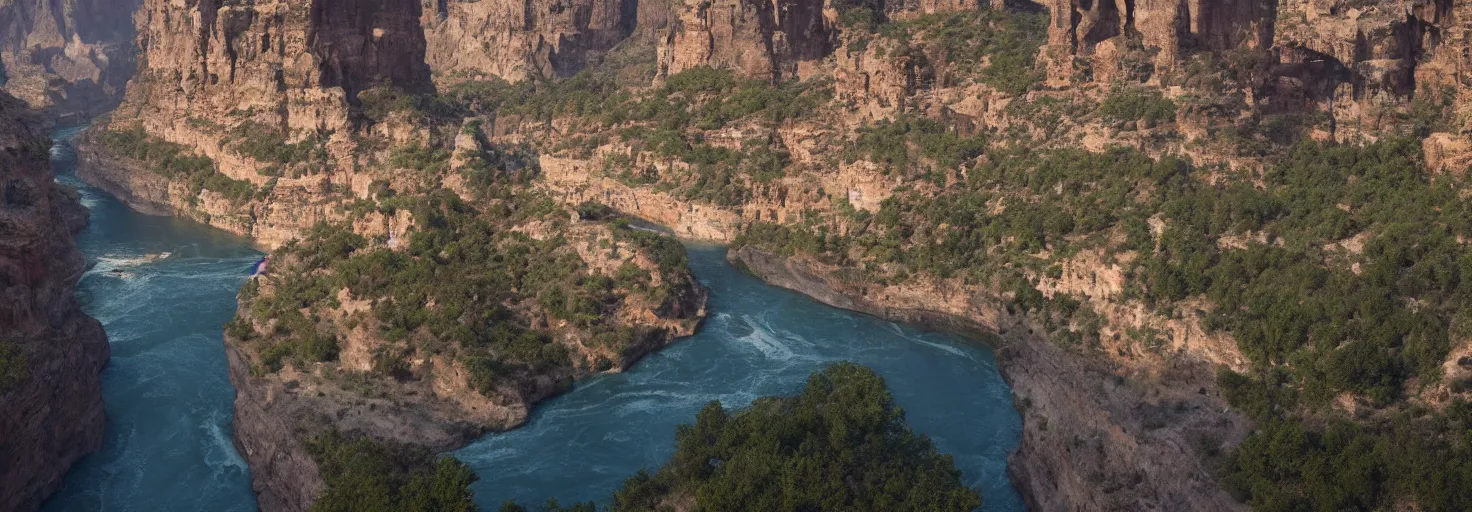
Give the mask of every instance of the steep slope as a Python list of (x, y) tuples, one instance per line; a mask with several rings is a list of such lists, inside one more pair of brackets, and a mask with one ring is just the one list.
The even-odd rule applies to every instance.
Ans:
[(9, 93), (25, 101), (33, 108), (44, 109), (54, 116), (90, 117), (110, 110), (121, 100), (124, 85), (134, 71), (132, 12), (138, 4), (138, 0), (7, 0), (0, 3), (0, 80)]
[(100, 323), (80, 311), (73, 297), (73, 288), (86, 267), (72, 237), (87, 224), (87, 215), (74, 193), (54, 183), (48, 160), (48, 139), (36, 127), (40, 120), (19, 101), (0, 92), (0, 239), (0, 297), (5, 305), (0, 311), (0, 489), (0, 509), (26, 511), (38, 509), (44, 499), (59, 488), (67, 469), (81, 457), (100, 448), (103, 440), (104, 413), (98, 375), (109, 358), (109, 347)]
[(423, 26), (428, 40), (427, 61), (440, 81), (450, 83), (466, 79), (497, 77), (512, 81), (570, 76), (598, 59), (604, 53), (625, 41), (636, 30), (648, 31), (663, 28), (667, 15), (664, 3), (627, 0), (531, 1), (517, 2), (506, 0), (439, 0), (425, 4)]

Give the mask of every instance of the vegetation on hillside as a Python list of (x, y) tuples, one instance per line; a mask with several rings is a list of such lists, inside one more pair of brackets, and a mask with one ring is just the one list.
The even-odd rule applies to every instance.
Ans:
[[(1223, 374), (1222, 384), (1233, 404), (1264, 423), (1233, 457), (1228, 473), (1234, 489), (1263, 509), (1332, 503), (1334, 508), (1377, 508), (1407, 497), (1438, 510), (1462, 508), (1462, 452), (1471, 448), (1460, 413), (1421, 409), (1406, 399), (1437, 382), (1452, 339), (1464, 339), (1472, 325), (1471, 256), (1460, 241), (1472, 236), (1472, 205), (1451, 181), (1430, 179), (1422, 170), (1419, 148), (1413, 140), (1388, 140), (1362, 147), (1304, 142), (1255, 181), (1221, 176), (1208, 184), (1204, 170), (1170, 157), (1155, 160), (1127, 149), (1098, 154), (1068, 149), (1039, 155), (1021, 150), (992, 150), (967, 172), (967, 182), (931, 195), (914, 192), (895, 195), (867, 222), (846, 216), (847, 233), (817, 222), (806, 226), (756, 225), (736, 242), (864, 270), (864, 279), (881, 283), (921, 277), (960, 278), (1009, 293), (1022, 310), (1036, 309), (1051, 326), (1094, 325), (1089, 312), (1064, 295), (1045, 300), (1031, 284), (1084, 247), (1131, 253), (1129, 295), (1169, 315), (1176, 305), (1200, 296), (1215, 307), (1199, 314), (1207, 328), (1229, 332), (1256, 369), (1252, 375)], [(1330, 403), (1345, 392), (1382, 411), (1351, 424)], [(1093, 329), (1059, 329), (1054, 338), (1088, 341)], [(1417, 435), (1416, 449), (1393, 449)], [(1158, 234), (1148, 226), (1153, 218), (1162, 222)], [(1443, 476), (1427, 481), (1428, 470)]]
[(23, 348), (17, 343), (8, 339), (0, 338), (0, 394), (7, 392), (26, 380), (29, 376), (28, 357)]
[(312, 504), (311, 512), (474, 512), (478, 510), (469, 487), (477, 478), (468, 466), (449, 456), (432, 456), (421, 447), (380, 443), (366, 438), (349, 436), (332, 429), (306, 441), (308, 451), (319, 467), (327, 490)]
[[(586, 345), (607, 348), (614, 356), (582, 370), (600, 371), (626, 364), (625, 355), (646, 340), (663, 336), (648, 326), (626, 325), (613, 314), (628, 300), (638, 300), (663, 314), (674, 309), (693, 284), (685, 267), (685, 249), (672, 239), (623, 227), (621, 218), (595, 219), (614, 224), (598, 244), (647, 255), (658, 264), (658, 279), (631, 262), (611, 276), (592, 271), (560, 233), (565, 227), (564, 212), (545, 197), (503, 189), (504, 196), (490, 199), (478, 210), (443, 189), (422, 197), (397, 197), (382, 210), (409, 209), (419, 226), (397, 249), (385, 240), (371, 241), (340, 226), (320, 226), (299, 242), (288, 244), (274, 254), (271, 272), (243, 287), (242, 300), (250, 315), (235, 319), (228, 328), (234, 340), (255, 347), (259, 372), (273, 372), (289, 361), (300, 364), (335, 360), (343, 332), (362, 324), (393, 346), (375, 357), (375, 371), (391, 377), (406, 377), (408, 356), (413, 353), (447, 355), (465, 364), (472, 386), (490, 397), (503, 385), (515, 386), (534, 375), (570, 375), (574, 364), (559, 336), (576, 336)], [(329, 311), (339, 308), (339, 290), (346, 290), (349, 297), (370, 302), (369, 311), (340, 323), (323, 320)], [(550, 236), (539, 240), (529, 235), (523, 227), (541, 222)], [(565, 321), (568, 332), (559, 333), (555, 327), (533, 328), (544, 316), (555, 325)]]
[[(610, 274), (591, 272), (564, 236), (534, 237), (521, 228), (532, 222), (563, 230), (569, 212), (545, 196), (522, 192), (535, 172), (536, 151), (586, 159), (597, 174), (684, 201), (742, 210), (755, 200), (828, 199), (780, 224), (757, 221), (740, 233), (735, 243), (828, 264), (843, 279), (869, 286), (935, 279), (990, 291), (1039, 323), (1053, 340), (1076, 351), (1098, 351), (1100, 319), (1083, 297), (1040, 292), (1040, 280), (1059, 277), (1068, 259), (1090, 250), (1125, 268), (1126, 288), (1118, 297), (1174, 319), (1184, 315), (1234, 339), (1252, 370), (1219, 372), (1218, 381), (1230, 404), (1256, 421), (1259, 428), (1219, 468), (1229, 490), (1263, 510), (1471, 509), (1472, 407), (1465, 402), (1472, 380), (1443, 381), (1451, 346), (1472, 336), (1472, 210), (1463, 176), (1427, 176), (1416, 136), (1448, 128), (1449, 94), (1419, 93), (1400, 118), (1409, 127), (1362, 146), (1313, 141), (1307, 136), (1333, 121), (1320, 113), (1262, 101), (1272, 56), (1253, 48), (1187, 53), (1178, 69), (1159, 70), (1137, 34), (1124, 34), (1115, 50), (1126, 85), (1074, 94), (1042, 86), (1037, 53), (1046, 36), (1047, 14), (996, 9), (890, 18), (882, 0), (834, 1), (846, 51), (896, 62), (918, 102), (895, 105), (890, 118), (850, 118), (858, 127), (848, 133), (824, 133), (827, 116), (846, 109), (826, 77), (772, 84), (711, 67), (693, 67), (645, 89), (630, 88), (611, 70), (592, 68), (567, 79), (523, 82), (464, 81), (434, 95), (373, 88), (355, 97), (355, 116), (372, 123), (398, 118), (440, 130), (426, 143), (393, 147), (365, 145), (383, 156), (382, 168), (419, 172), (425, 186), (401, 196), (384, 182), (353, 213), (411, 211), (420, 228), (396, 249), (338, 226), (322, 228), (278, 253), (271, 273), (242, 291), (249, 313), (231, 323), (232, 338), (253, 345), (259, 372), (337, 359), (342, 329), (365, 325), (394, 346), (375, 356), (374, 372), (405, 377), (410, 353), (446, 355), (466, 368), (483, 394), (533, 375), (562, 375), (574, 367), (555, 325), (574, 331), (581, 341), (621, 354), (654, 333), (609, 318), (629, 297), (668, 307), (686, 283), (684, 252), (674, 241), (628, 228), (606, 205), (576, 205), (580, 220), (609, 224), (609, 235), (592, 243), (649, 254), (660, 277), (630, 263)], [(680, 434), (680, 450), (663, 470), (633, 477), (615, 499), (619, 510), (652, 507), (673, 496), (724, 509), (737, 499), (772, 507), (944, 508), (972, 503), (948, 481), (927, 444), (908, 437), (886, 395), (842, 398), (816, 392), (853, 368), (815, 376), (802, 396), (763, 400), (736, 414), (713, 405)], [(256, 189), (215, 173), (213, 162), (135, 129), (103, 133), (108, 149), (149, 163), (156, 172), (240, 201)], [(931, 475), (898, 490), (927, 489), (946, 503), (918, 503), (883, 486), (861, 498), (847, 493), (867, 483), (827, 480), (855, 468), (898, 476), (897, 468), (867, 466), (835, 442), (835, 433), (891, 440), (867, 448), (896, 451)], [(860, 208), (842, 192), (786, 188), (805, 172), (862, 163), (876, 165), (893, 194), (877, 208)], [(492, 128), (550, 141), (541, 147), (499, 148), (470, 155), (460, 173), (476, 197), (470, 204), (436, 188), (455, 156), (444, 132), (464, 130), (487, 148)], [(245, 123), (232, 134), (232, 149), (265, 162), (288, 165), (323, 157), (320, 138), (293, 143), (272, 130)], [(975, 82), (1003, 93), (981, 97), (1006, 128), (989, 132), (957, 115), (935, 90)], [(1138, 148), (1075, 149), (1067, 127), (1089, 124)], [(370, 303), (368, 312), (342, 325), (326, 318), (343, 290)], [(810, 409), (827, 400), (857, 400), (868, 417), (836, 417)], [(1196, 122), (1204, 134), (1186, 146), (1172, 130), (1149, 130), (1178, 120)], [(816, 126), (801, 152), (782, 130), (806, 121)], [(1239, 168), (1200, 164), (1176, 155), (1182, 151), (1243, 163)], [(328, 453), (377, 453), (342, 439)], [(1144, 333), (1136, 341), (1165, 358), (1165, 343)], [(1103, 74), (1083, 58), (1071, 65)], [(1446, 399), (1426, 399), (1444, 385)]]
[(224, 143), (240, 154), (271, 165), (259, 172), (264, 175), (278, 177), (284, 175), (283, 166), (291, 169), (295, 178), (304, 170), (299, 164), (322, 166), (328, 161), (326, 143), (328, 134), (313, 133), (294, 143), (288, 142), (287, 137), (281, 130), (252, 121), (245, 121), (229, 131)]
[(158, 139), (150, 135), (140, 126), (127, 129), (102, 131), (99, 137), (102, 144), (110, 153), (140, 161), (148, 170), (173, 181), (185, 183), (188, 189), (196, 193), (190, 196), (190, 201), (197, 201), (198, 191), (206, 190), (220, 194), (231, 201), (242, 202), (255, 196), (259, 189), (247, 181), (233, 179), (218, 172), (213, 161), (208, 157), (197, 155), (188, 147)]

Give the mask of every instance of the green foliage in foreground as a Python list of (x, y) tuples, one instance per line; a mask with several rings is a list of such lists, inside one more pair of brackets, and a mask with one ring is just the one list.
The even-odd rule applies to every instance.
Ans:
[(1459, 399), (1440, 413), (1413, 411), (1397, 413), (1366, 426), (1337, 417), (1321, 427), (1311, 427), (1302, 422), (1277, 418), (1259, 418), (1259, 427), (1228, 459), (1225, 468), (1227, 489), (1262, 511), (1351, 510), (1389, 510), (1402, 503), (1414, 503), (1416, 511), (1472, 511), (1472, 406)]
[(29, 376), (27, 355), (19, 345), (12, 341), (0, 339), (0, 395), (17, 386)]
[[(870, 369), (844, 361), (812, 375), (799, 395), (762, 397), (746, 409), (729, 412), (713, 401), (698, 413), (695, 424), (679, 426), (676, 433), (677, 451), (662, 469), (652, 474), (641, 470), (614, 493), (611, 512), (669, 510), (669, 501), (692, 501), (699, 511), (865, 511), (966, 512), (981, 507), (981, 495), (964, 486), (950, 456), (939, 453), (927, 437), (912, 432), (881, 378)], [(313, 512), (435, 511), (466, 512), (477, 510), (468, 487), (476, 478), (467, 466), (447, 456), (435, 459), (421, 449), (385, 445), (328, 431), (309, 440), (308, 449), (321, 468), (328, 490), (312, 507)], [(597, 512), (592, 502), (563, 506), (551, 500), (538, 509), (547, 512)], [(508, 501), (500, 512), (525, 512), (531, 509)]]
[(811, 376), (802, 392), (796, 396), (759, 398), (747, 409), (728, 413), (717, 401), (708, 405), (698, 414), (696, 424), (680, 426), (676, 433), (677, 451), (666, 465), (654, 474), (640, 473), (629, 479), (614, 497), (614, 511), (654, 510), (669, 497), (693, 497), (698, 510), (715, 511), (764, 510), (815, 510), (969, 511), (981, 506), (981, 497), (963, 484), (950, 456), (939, 453), (927, 438), (911, 431), (880, 377), (865, 367), (841, 362)]
[(319, 466), (327, 490), (311, 507), (311, 512), (471, 512), (479, 510), (473, 502), (469, 485), (478, 478), (469, 467), (449, 456), (434, 457), (421, 448), (380, 444), (364, 438), (351, 439), (334, 430), (316, 436), (307, 442), (308, 451)]
[(1157, 89), (1117, 88), (1110, 93), (1100, 105), (1100, 113), (1106, 120), (1120, 122), (1144, 121), (1151, 125), (1175, 121), (1178, 108), (1174, 102), (1165, 98)]

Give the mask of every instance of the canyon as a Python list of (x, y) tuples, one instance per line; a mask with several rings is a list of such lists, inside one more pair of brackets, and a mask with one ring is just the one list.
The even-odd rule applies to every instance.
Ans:
[[(991, 340), (1024, 419), (1024, 435), (1009, 470), (1026, 503), (1039, 510), (1175, 509), (1234, 510), (1247, 507), (1222, 488), (1205, 453), (1229, 452), (1249, 434), (1252, 422), (1227, 406), (1214, 369), (1254, 370), (1229, 333), (1202, 325), (1196, 303), (1153, 309), (1134, 294), (1128, 255), (1115, 257), (1118, 231), (1107, 231), (1105, 247), (1054, 257), (1046, 248), (1032, 252), (1058, 270), (1017, 270), (1046, 298), (1072, 297), (1099, 316), (1093, 349), (1063, 347), (1045, 319), (1017, 309), (1002, 282), (917, 275), (908, 282), (874, 282), (821, 259), (743, 244), (742, 234), (763, 223), (849, 235), (909, 193), (936, 199), (970, 178), (981, 155), (913, 177), (891, 159), (845, 149), (877, 128), (932, 119), (947, 135), (988, 138), (992, 148), (1018, 142), (1037, 152), (1081, 147), (1100, 154), (1124, 146), (1155, 158), (1180, 155), (1220, 174), (1260, 172), (1272, 164), (1269, 150), (1306, 140), (1366, 144), (1412, 133), (1428, 174), (1463, 177), (1472, 158), (1472, 5), (1448, 0), (1385, 1), (1293, 0), (1263, 2), (1051, 0), (1035, 3), (772, 1), (674, 2), (579, 0), (568, 2), (438, 0), (183, 2), (143, 0), (131, 26), (97, 26), (99, 6), (77, 1), (59, 10), (20, 0), (1, 5), (0, 50), (12, 90), (36, 107), (91, 114), (110, 97), (122, 103), (83, 139), (81, 176), (143, 211), (187, 217), (245, 236), (267, 250), (289, 246), (321, 223), (347, 224), (359, 235), (388, 240), (410, 237), (425, 219), (361, 209), (411, 191), (445, 188), (471, 204), (483, 200), (477, 172), (535, 170), (532, 187), (571, 209), (592, 201), (669, 228), (681, 237), (734, 244), (732, 259), (767, 280), (843, 308)], [(298, 367), (262, 379), (251, 372), (251, 357), (231, 348), (231, 375), (239, 389), (236, 440), (252, 463), (264, 510), (303, 510), (323, 491), (311, 462), (275, 411), (325, 407), (295, 391)], [(789, 90), (805, 107), (779, 118), (747, 111), (667, 129), (633, 111), (657, 103), (685, 102), (692, 113), (738, 91)], [(466, 443), (473, 432), (520, 423), (532, 397), (513, 415), (466, 425), (452, 413), (426, 423), (453, 426), (423, 442), (438, 452)], [(583, 91), (553, 89), (597, 72), (611, 77), (577, 107), (538, 110), (505, 106), (547, 90), (564, 101)], [(676, 131), (687, 148), (735, 154), (735, 164), (670, 154), (652, 139)], [(1113, 116), (1099, 107), (1120, 98), (1170, 104), (1169, 114)], [(205, 159), (207, 169), (163, 174), (155, 169), (188, 156)], [(729, 70), (727, 83), (705, 91), (681, 78)], [(137, 72), (119, 96), (129, 42), (136, 30)], [(473, 96), (474, 86), (532, 84), (505, 97)], [(700, 194), (724, 170), (737, 193), (714, 197)], [(757, 179), (749, 167), (758, 157), (775, 159), (779, 177)], [(403, 440), (416, 436), (388, 428), (370, 436)], [(125, 149), (111, 133), (141, 132)], [(402, 413), (413, 418), (437, 405), (410, 405)], [(1152, 216), (1146, 232), (1165, 232), (1165, 221)], [(607, 254), (579, 255), (594, 268)], [(352, 350), (365, 354), (384, 344), (377, 340)], [(599, 230), (575, 221), (557, 229)], [(586, 244), (610, 235), (578, 233)]]

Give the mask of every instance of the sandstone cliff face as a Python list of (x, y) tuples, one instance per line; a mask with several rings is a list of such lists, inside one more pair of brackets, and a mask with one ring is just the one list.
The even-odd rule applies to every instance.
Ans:
[(215, 0), (184, 3), (148, 0), (137, 14), (140, 69), (119, 116), (142, 120), (150, 131), (167, 138), (173, 129), (182, 131), (183, 120), (193, 117), (219, 122), (233, 116), (251, 118), (270, 127), (292, 130), (340, 130), (347, 126), (347, 107), (361, 90), (379, 86), (392, 86), (415, 92), (430, 88), (428, 66), (423, 62), (424, 34), (419, 25), (420, 3), (407, 0), (346, 1), (318, 0), (308, 3), (269, 1), (233, 2), (222, 5)]
[(37, 510), (44, 499), (61, 486), (64, 474), (75, 461), (102, 446), (104, 413), (98, 375), (109, 356), (109, 347), (100, 323), (80, 311), (72, 292), (86, 265), (72, 238), (87, 223), (87, 214), (73, 193), (54, 183), (48, 161), (48, 140), (34, 128), (39, 119), (23, 113), (25, 107), (18, 101), (0, 92), (0, 305), (0, 419), (0, 490), (0, 510)]
[[(1181, 68), (1192, 54), (1215, 53), (1230, 59), (1257, 59), (1264, 68), (1253, 93), (1273, 111), (1321, 111), (1333, 116), (1340, 140), (1374, 140), (1417, 96), (1437, 103), (1443, 95), (1454, 98), (1458, 110), (1464, 111), (1468, 102), (1469, 30), (1472, 14), (1465, 3), (1437, 0), (1394, 2), (1357, 2), (1338, 0), (1284, 0), (1276, 2), (1124, 1), (1055, 0), (1047, 3), (1051, 18), (1048, 44), (1041, 58), (1052, 86), (1093, 83), (1118, 84), (1125, 47), (1138, 43), (1146, 54), (1153, 54), (1150, 81)], [(1468, 128), (1464, 117), (1460, 132)]]
[(0, 76), (6, 90), (35, 108), (46, 109), (54, 115), (76, 115), (86, 117), (101, 113), (115, 106), (134, 67), (132, 47), (133, 30), (129, 20), (137, 0), (0, 0)]
[[(147, 165), (106, 152), (92, 136), (81, 141), (81, 176), (148, 212), (183, 215), (252, 238), (266, 248), (276, 247), (320, 221), (343, 220), (340, 207), (380, 176), (358, 170), (356, 136), (360, 120), (351, 119), (361, 91), (385, 87), (412, 94), (433, 90), (425, 57), (420, 3), (410, 0), (282, 2), (176, 2), (149, 0), (136, 13), (141, 71), (130, 83), (123, 105), (97, 130), (142, 128), (152, 137), (182, 146), (213, 161), (219, 174), (264, 190), (258, 197), (233, 202), (178, 180), (170, 181), (150, 173)], [(239, 149), (240, 139), (267, 134), (280, 138), (262, 150), (270, 151), (308, 139), (319, 145), (322, 154), (309, 164), (286, 165), (288, 175), (280, 176), (283, 164)]]
[[(169, 179), (155, 172), (151, 164), (107, 152), (96, 140), (98, 133), (87, 133), (78, 140), (78, 177), (116, 197), (135, 210), (146, 214), (180, 216), (252, 239), (257, 246), (270, 250), (294, 239), (319, 222), (337, 222), (347, 219), (341, 206), (348, 198), (341, 194), (331, 192), (332, 182), (319, 176), (279, 180), (266, 197), (243, 202), (226, 198), (215, 192), (191, 187), (189, 182)], [(371, 178), (351, 176), (344, 178), (364, 188)]]
[(823, 2), (807, 0), (726, 0), (717, 2), (686, 0), (676, 8), (676, 13), (659, 46), (659, 74), (668, 75), (701, 65), (731, 68), (748, 77), (777, 81), (811, 75), (815, 66), (832, 52), (836, 40), (831, 11), (825, 13)]
[(424, 0), (423, 25), (428, 43), (426, 59), (439, 81), (456, 81), (468, 78), (498, 77), (511, 81), (541, 78), (565, 77), (574, 74), (629, 37), (638, 29), (651, 30), (662, 27), (668, 14), (664, 3), (630, 0), (584, 0), (562, 1), (532, 0)]

